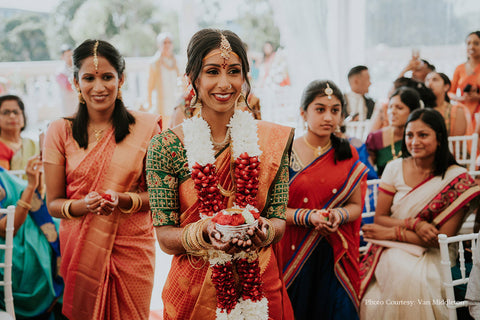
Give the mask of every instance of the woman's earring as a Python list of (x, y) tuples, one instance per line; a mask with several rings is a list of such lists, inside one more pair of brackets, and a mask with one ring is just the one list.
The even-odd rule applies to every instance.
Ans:
[(81, 93), (81, 92), (77, 86), (78, 98), (80, 104), (84, 104), (86, 103)]
[(118, 91), (117, 95), (117, 99), (122, 101), (122, 95), (121, 88), (119, 88)]

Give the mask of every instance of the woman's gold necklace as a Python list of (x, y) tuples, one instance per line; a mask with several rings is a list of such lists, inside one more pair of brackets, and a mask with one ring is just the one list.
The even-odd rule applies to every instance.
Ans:
[(108, 128), (109, 128), (110, 125), (108, 125), (108, 126), (101, 129), (96, 129), (92, 127), (93, 134), (97, 143), (102, 139), (104, 131)]
[(316, 157), (318, 157), (326, 152), (331, 146), (331, 139), (329, 139), (328, 143), (323, 147), (320, 146), (316, 147), (310, 144), (307, 139), (305, 134), (303, 137), (304, 141), (307, 146), (308, 147), (313, 150)]
[(391, 145), (391, 151), (393, 160), (394, 160), (402, 156), (402, 152), (401, 149), (397, 155), (395, 149), (394, 143), (395, 145), (394, 136), (394, 129), (392, 126), (391, 135), (391, 142), (390, 147)]

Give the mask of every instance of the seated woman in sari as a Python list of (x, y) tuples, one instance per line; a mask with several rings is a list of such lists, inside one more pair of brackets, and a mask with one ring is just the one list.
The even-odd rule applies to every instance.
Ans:
[(450, 103), (450, 99), (447, 93), (451, 86), (450, 78), (443, 73), (433, 71), (428, 74), (425, 81), (426, 86), (432, 90), (436, 97), (436, 106), (434, 109), (440, 112), (444, 118), (448, 135), (452, 136), (471, 135), (473, 132), (471, 115), (467, 108), (459, 103), (453, 104)]
[(124, 82), (125, 61), (116, 48), (107, 42), (99, 40), (86, 40), (73, 51), (74, 82), (79, 92), (79, 108), (73, 118), (59, 119), (51, 123), (47, 131), (43, 156), (47, 191), (47, 204), (51, 215), (62, 219), (60, 227), (60, 238), (62, 254), (61, 273), (65, 281), (65, 291), (63, 303), (63, 313), (70, 319), (148, 319), (154, 274), (155, 240), (144, 176), (144, 162), (150, 139), (159, 132), (159, 116), (127, 110), (121, 98), (120, 88)]
[(414, 111), (408, 118), (404, 139), (402, 143), (402, 157), (390, 162), (385, 169), (380, 186), (374, 224), (362, 226), (364, 237), (371, 239), (374, 244), (369, 250), (361, 265), (361, 294), (364, 294), (360, 310), (362, 319), (446, 319), (448, 314), (445, 304), (434, 303), (435, 299), (447, 299), (442, 293), (439, 270), (440, 258), (437, 235), (441, 233), (452, 236), (457, 233), (467, 213), (476, 208), (480, 194), (480, 189), (466, 170), (458, 165), (449, 150), (445, 123), (440, 113), (435, 110), (426, 108)]
[(38, 143), (28, 138), (21, 138), (21, 132), (26, 126), (25, 108), (22, 100), (17, 95), (5, 95), (0, 97), (0, 166), (7, 170), (24, 170), (29, 159), (33, 156), (39, 153)]
[(301, 102), (301, 114), (308, 127), (307, 133), (294, 141), (292, 156), (290, 163), (290, 178), (289, 199), (287, 213), (287, 228), (284, 236), (277, 246), (281, 254), (284, 278), (293, 307), (296, 319), (311, 319), (313, 315), (328, 319), (358, 319), (358, 300), (359, 278), (358, 271), (360, 218), (366, 186), (367, 168), (359, 160), (356, 150), (344, 139), (339, 138), (334, 134), (345, 115), (345, 107), (344, 96), (332, 81), (313, 81), (305, 88)]
[(386, 165), (390, 160), (398, 158), (401, 154), (401, 145), (405, 124), (409, 114), (414, 110), (420, 107), (420, 96), (415, 90), (405, 87), (400, 87), (391, 95), (387, 111), (389, 126), (373, 132), (369, 134), (366, 141), (366, 145), (372, 162), (377, 168), (378, 176), (381, 176)]
[[(241, 88), (250, 88), (247, 76), (250, 67), (242, 40), (233, 32), (226, 30), (202, 29), (195, 34), (188, 45), (186, 73), (196, 94), (193, 103), (198, 113), (175, 128), (166, 130), (152, 139), (147, 156), (147, 178), (152, 214), (159, 244), (163, 251), (173, 255), (172, 264), (163, 291), (164, 319), (293, 319), (293, 315), (272, 244), (280, 240), (285, 228), (285, 213), (288, 196), (288, 154), (293, 136), (294, 129), (262, 121), (256, 121), (250, 113), (242, 110), (245, 100)], [(211, 217), (227, 217), (233, 206), (244, 213), (246, 207), (257, 215), (258, 227), (248, 227), (248, 239), (236, 236), (229, 240), (220, 237), (227, 234), (219, 232)], [(250, 267), (245, 275), (246, 262)]]
[[(36, 190), (40, 180), (41, 157), (37, 156), (30, 159), (25, 170), (28, 179), (28, 183), (10, 174), (0, 167), (0, 206), (5, 208), (11, 205), (15, 205), (13, 265), (12, 272), (12, 287), (14, 302), (14, 308), (17, 319), (40, 317), (45, 320), (51, 312), (63, 291), (63, 281), (59, 274), (57, 267), (60, 260), (60, 248), (58, 234), (58, 220), (51, 217), (48, 212), (45, 204)], [(0, 219), (0, 243), (4, 243), (6, 223), (6, 216)], [(0, 307), (5, 310), (4, 299), (4, 287), (0, 286)], [(4, 258), (4, 251), (1, 251), (1, 262)], [(3, 267), (0, 272), (3, 274)]]

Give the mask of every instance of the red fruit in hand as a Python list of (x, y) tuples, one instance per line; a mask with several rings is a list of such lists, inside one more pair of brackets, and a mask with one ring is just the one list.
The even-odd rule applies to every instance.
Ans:
[(224, 215), (220, 213), (218, 213), (212, 220), (212, 222), (219, 223), (217, 224), (224, 225), (231, 225), (232, 221), (232, 216), (230, 215)]
[(236, 226), (241, 225), (245, 223), (245, 218), (240, 214), (235, 214), (233, 215), (232, 216), (232, 221), (231, 225)]
[(102, 193), (102, 198), (110, 202), (112, 202), (112, 198), (110, 194), (108, 194), (104, 193), (103, 195)]

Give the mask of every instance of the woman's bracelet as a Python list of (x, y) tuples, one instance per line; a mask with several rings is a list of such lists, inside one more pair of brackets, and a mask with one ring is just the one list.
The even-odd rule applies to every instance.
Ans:
[(405, 227), (397, 226), (395, 228), (395, 240), (399, 241), (400, 242), (406, 242), (406, 233), (407, 229)]
[(296, 210), (295, 211), (293, 219), (294, 223), (294, 224), (300, 226), (304, 226), (311, 227), (312, 225), (310, 222), (309, 217), (311, 213), (315, 211), (315, 209), (313, 210), (300, 208)]
[(77, 219), (81, 217), (72, 216), (69, 210), (71, 205), (75, 200), (73, 199), (69, 199), (65, 201), (64, 201), (61, 208), (61, 213), (64, 218), (69, 219)]
[(185, 249), (187, 253), (194, 253), (198, 251), (207, 250), (211, 249), (212, 245), (206, 241), (203, 235), (203, 230), (204, 226), (210, 219), (205, 219), (192, 223), (191, 223), (184, 227), (182, 231), (181, 238), (182, 245)]
[(125, 194), (129, 196), (132, 202), (132, 204), (130, 208), (128, 209), (122, 209), (120, 206), (118, 207), (121, 212), (127, 214), (135, 213), (139, 211), (143, 204), (142, 200), (139, 194), (130, 192), (125, 192)]
[(265, 247), (271, 244), (273, 241), (275, 237), (276, 231), (271, 221), (267, 219), (262, 220), (267, 223), (268, 227), (267, 232), (267, 236), (266, 238), (261, 244), (262, 247)]
[(17, 206), (19, 206), (27, 210), (28, 211), (30, 211), (32, 207), (30, 204), (25, 201), (24, 201), (20, 199), (17, 202)]

